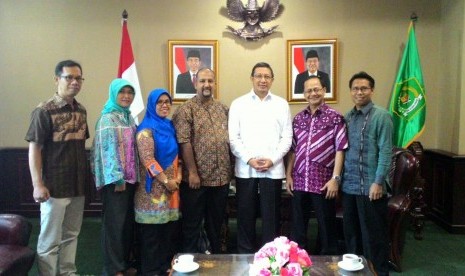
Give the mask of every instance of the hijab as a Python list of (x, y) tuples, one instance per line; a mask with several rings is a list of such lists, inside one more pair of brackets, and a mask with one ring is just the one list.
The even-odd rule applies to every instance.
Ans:
[(123, 113), (126, 119), (128, 120), (129, 118), (130, 112), (129, 107), (122, 107), (117, 103), (117, 99), (118, 95), (122, 88), (128, 86), (132, 88), (135, 93), (135, 91), (134, 86), (128, 81), (120, 78), (116, 78), (110, 83), (109, 90), (109, 97), (101, 113), (104, 114), (110, 113), (116, 111)]
[[(156, 110), (157, 102), (162, 95), (167, 95), (171, 103), (172, 100), (168, 92), (164, 89), (159, 88), (150, 92), (147, 105), (147, 110), (144, 118), (137, 129), (138, 132), (144, 129), (149, 129), (152, 133), (154, 141), (154, 155), (155, 159), (164, 170), (172, 164), (178, 154), (178, 146), (176, 138), (176, 134), (174, 126), (170, 119), (161, 117), (157, 114)], [(146, 183), (145, 187), (148, 194), (151, 190), (153, 178), (147, 171), (146, 176)]]

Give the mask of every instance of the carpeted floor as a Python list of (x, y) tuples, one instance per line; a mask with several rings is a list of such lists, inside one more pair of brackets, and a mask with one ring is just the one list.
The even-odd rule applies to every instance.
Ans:
[[(407, 232), (406, 243), (403, 255), (403, 273), (398, 273), (392, 272), (390, 275), (465, 275), (465, 235), (453, 235), (448, 233), (437, 225), (430, 221), (425, 221), (424, 238), (422, 241), (415, 240), (411, 231)], [(101, 275), (102, 259), (100, 247), (100, 218), (85, 218), (83, 224), (78, 245), (77, 259), (78, 275)], [(30, 247), (35, 249), (39, 230), (39, 219), (29, 219), (33, 225), (33, 231), (30, 241)], [(229, 248), (233, 254), (235, 250), (235, 219), (230, 220), (230, 235)], [(310, 242), (314, 244), (314, 234), (316, 231), (316, 224), (315, 220), (311, 220), (309, 229)], [(37, 275), (37, 269), (35, 264), (28, 275)]]

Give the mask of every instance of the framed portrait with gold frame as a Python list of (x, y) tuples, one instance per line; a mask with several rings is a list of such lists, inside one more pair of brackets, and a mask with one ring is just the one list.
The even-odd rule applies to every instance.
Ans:
[(306, 103), (303, 93), (303, 86), (305, 81), (312, 75), (317, 75), (326, 85), (325, 103), (337, 103), (337, 39), (309, 39), (307, 40), (288, 40), (287, 43), (288, 88), (287, 99), (289, 103)]
[(218, 78), (219, 74), (218, 69), (218, 40), (168, 40), (169, 62), (169, 90), (174, 103), (181, 103), (193, 97), (196, 93), (194, 84), (195, 80), (195, 74), (197, 70), (206, 67), (212, 69), (216, 74), (216, 84), (217, 88), (214, 95), (214, 99), (218, 99)]

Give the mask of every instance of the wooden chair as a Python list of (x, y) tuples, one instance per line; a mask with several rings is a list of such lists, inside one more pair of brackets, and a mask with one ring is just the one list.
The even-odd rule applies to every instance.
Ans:
[(418, 160), (410, 151), (399, 148), (394, 148), (392, 166), (390, 175), (392, 191), (392, 194), (388, 202), (388, 215), (390, 246), (390, 263), (394, 270), (398, 272), (402, 272), (401, 265), (401, 256), (405, 243), (405, 237), (406, 231), (410, 223), (410, 214), (415, 204), (412, 194), (415, 190), (416, 178), (419, 172), (419, 164)]

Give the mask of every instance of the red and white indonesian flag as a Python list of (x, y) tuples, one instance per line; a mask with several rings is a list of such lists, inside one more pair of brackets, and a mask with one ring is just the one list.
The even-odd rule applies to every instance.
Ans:
[(175, 60), (174, 75), (177, 75), (187, 71), (188, 70), (186, 64), (186, 59), (183, 48), (181, 47), (176, 47), (175, 45), (174, 49), (175, 55)]
[(180, 94), (176, 94), (177, 90), (177, 79), (178, 75), (183, 73), (187, 71), (188, 69), (186, 63), (186, 56), (184, 52), (183, 47), (179, 46), (174, 46), (174, 59), (173, 76), (175, 76), (175, 78), (173, 82), (173, 91), (171, 92), (174, 92), (177, 98), (185, 98), (187, 99), (193, 96), (190, 95)]
[(300, 47), (295, 47), (293, 48), (294, 54), (294, 58), (292, 71), (292, 75), (296, 75), (306, 70), (305, 59), (304, 52), (304, 48)]
[(127, 27), (127, 21), (123, 19), (122, 34), (122, 38), (119, 64), (118, 75), (117, 77), (124, 79), (128, 81), (134, 86), (135, 92), (135, 97), (133, 102), (130, 107), (131, 114), (138, 125), (138, 116), (144, 109), (144, 105), (141, 91), (136, 68), (131, 42)]
[[(306, 62), (304, 53), (304, 49), (300, 46), (293, 46), (293, 61), (291, 70), (292, 70), (291, 74), (292, 78), (292, 82), (291, 87), (294, 87), (296, 76), (300, 73), (305, 71), (306, 70)], [(294, 98), (299, 99), (304, 99), (303, 94), (296, 94), (298, 95), (293, 95)]]

